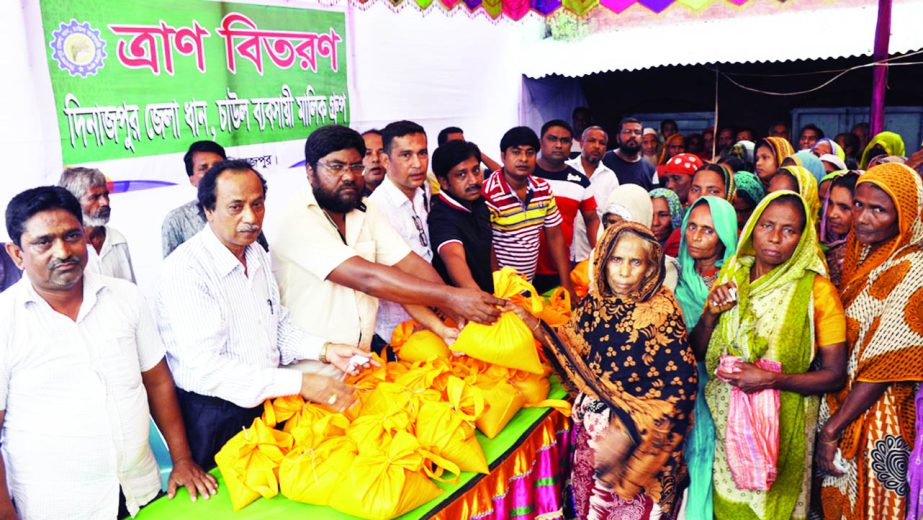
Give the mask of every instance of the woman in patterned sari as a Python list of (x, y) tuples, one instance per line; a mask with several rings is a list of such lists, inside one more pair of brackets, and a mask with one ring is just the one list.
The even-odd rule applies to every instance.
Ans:
[[(708, 305), (691, 337), (698, 355), (704, 354), (708, 373), (717, 375), (706, 383), (705, 396), (715, 424), (716, 438), (713, 477), (714, 513), (716, 519), (802, 519), (807, 517), (810, 489), (814, 432), (817, 426), (818, 394), (838, 390), (845, 379), (845, 318), (834, 286), (826, 279), (823, 262), (817, 254), (816, 233), (808, 218), (810, 211), (803, 198), (791, 191), (779, 191), (768, 195), (757, 207), (744, 229), (735, 255), (725, 263), (708, 298)], [(769, 389), (780, 390), (779, 437), (776, 479), (767, 491), (737, 488), (731, 472), (726, 448), (728, 417), (732, 385), (747, 393)], [(754, 364), (761, 358), (781, 363), (781, 374), (763, 370)], [(740, 358), (730, 370), (717, 369), (720, 359), (724, 354)]]
[[(827, 473), (821, 488), (824, 516), (829, 519), (868, 519), (905, 518), (908, 455), (915, 432), (915, 388), (923, 378), (923, 227), (920, 212), (923, 195), (923, 185), (915, 171), (903, 165), (891, 163), (873, 167), (859, 178), (854, 196), (853, 231), (848, 238), (844, 263), (841, 294), (847, 317), (847, 336), (850, 347), (847, 387), (823, 400), (822, 418), (829, 417), (818, 433), (817, 456), (818, 469)], [(846, 463), (835, 468), (833, 462), (837, 448)]]
[(663, 287), (664, 271), (662, 247), (647, 227), (631, 222), (624, 222), (609, 226), (595, 248), (593, 285), (597, 286), (577, 306), (570, 321), (556, 334), (518, 306), (514, 309), (535, 332), (536, 338), (544, 345), (562, 373), (562, 379), (577, 395), (574, 405), (575, 441), (571, 479), (574, 504), (579, 519), (653, 519), (673, 517), (677, 506), (677, 492), (686, 476), (682, 458), (684, 439), (689, 429), (696, 388), (696, 369), (679, 306), (672, 293)]

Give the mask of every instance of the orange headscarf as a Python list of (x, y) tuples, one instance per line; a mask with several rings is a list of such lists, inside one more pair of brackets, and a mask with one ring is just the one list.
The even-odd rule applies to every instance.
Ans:
[(898, 234), (871, 252), (856, 239), (854, 230), (850, 231), (847, 240), (841, 286), (841, 294), (844, 307), (848, 305), (859, 293), (864, 286), (863, 282), (872, 270), (887, 260), (899, 249), (910, 244), (915, 239), (920, 239), (915, 234), (914, 225), (919, 222), (923, 203), (918, 194), (919, 177), (913, 169), (898, 163), (885, 163), (872, 168), (858, 178), (857, 186), (866, 183), (872, 184), (887, 193), (894, 203), (898, 213)]
[(767, 145), (772, 149), (776, 159), (777, 167), (781, 167), (783, 160), (792, 155), (795, 154), (795, 150), (787, 139), (779, 137), (767, 137), (758, 141), (756, 148), (758, 148), (763, 145)]
[(678, 142), (683, 144), (685, 150), (685, 139), (682, 134), (676, 133), (667, 138), (663, 145), (661, 155), (657, 165), (664, 165), (671, 156), (668, 156), (668, 149), (671, 144), (675, 144)]

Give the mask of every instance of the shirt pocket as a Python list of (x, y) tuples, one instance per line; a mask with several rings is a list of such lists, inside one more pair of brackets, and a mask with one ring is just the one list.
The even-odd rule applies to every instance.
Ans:
[(142, 381), (140, 363), (138, 358), (136, 338), (132, 335), (125, 334), (107, 338), (99, 343), (97, 370), (98, 374), (108, 387), (125, 388), (134, 389), (141, 385)]

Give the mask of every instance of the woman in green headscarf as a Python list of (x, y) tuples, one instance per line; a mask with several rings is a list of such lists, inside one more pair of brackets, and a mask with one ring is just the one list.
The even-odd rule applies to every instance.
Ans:
[(887, 155), (902, 156), (906, 153), (904, 143), (900, 135), (893, 132), (884, 131), (878, 134), (869, 142), (862, 154), (860, 162), (860, 169), (864, 170), (868, 169), (870, 161), (875, 157), (879, 155)]
[[(817, 254), (817, 234), (808, 217), (811, 211), (799, 194), (789, 191), (779, 191), (768, 195), (758, 206), (743, 231), (736, 254), (726, 262), (710, 295), (700, 325), (691, 337), (698, 355), (704, 354), (708, 373), (717, 375), (706, 384), (705, 397), (714, 419), (716, 436), (713, 484), (715, 519), (806, 519), (810, 493), (811, 467), (818, 408), (818, 394), (834, 391), (842, 387), (846, 371), (845, 318), (834, 286), (826, 279), (823, 261)], [(780, 390), (779, 437), (776, 479), (767, 491), (738, 489), (732, 476), (726, 450), (726, 429), (732, 385), (747, 393), (769, 389)], [(781, 374), (763, 370), (753, 364), (761, 358), (781, 363)], [(722, 357), (727, 355), (740, 358), (731, 368), (716, 370)]]
[(733, 205), (737, 213), (738, 229), (742, 229), (751, 215), (757, 204), (764, 198), (766, 193), (763, 185), (755, 174), (747, 171), (739, 171), (734, 174), (734, 178), (737, 189), (737, 196), (734, 201)]
[[(710, 288), (717, 278), (718, 270), (736, 251), (737, 239), (737, 217), (734, 207), (724, 199), (706, 195), (696, 200), (684, 217), (681, 228), (682, 234), (679, 253), (680, 275), (675, 294), (682, 310), (687, 330), (693, 331), (699, 322)], [(708, 377), (703, 361), (698, 362), (699, 383), (694, 415), (694, 426), (687, 440), (685, 455), (690, 481), (685, 504), (686, 516), (688, 520), (698, 519), (709, 520), (713, 517), (712, 502), (712, 467), (715, 445), (714, 425), (704, 397), (704, 387)]]

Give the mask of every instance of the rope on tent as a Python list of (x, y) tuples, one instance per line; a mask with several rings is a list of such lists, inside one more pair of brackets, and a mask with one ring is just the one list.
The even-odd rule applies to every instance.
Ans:
[[(747, 86), (742, 84), (726, 73), (720, 72), (717, 68), (713, 69), (715, 73), (720, 75), (739, 88), (749, 91), (762, 94), (776, 96), (790, 96), (808, 94), (822, 89), (852, 71), (884, 64), (891, 66), (898, 66), (917, 65), (923, 62), (903, 62), (891, 63), (891, 61), (905, 58), (923, 53), (923, 50), (897, 57), (893, 57), (886, 59), (858, 65), (845, 69), (840, 70), (824, 71), (830, 73), (837, 72), (835, 76), (823, 82), (819, 86), (803, 90), (787, 92), (769, 91)], [(766, 75), (763, 77), (776, 77), (781, 75)], [(794, 76), (800, 74), (790, 74), (785, 76)]]

